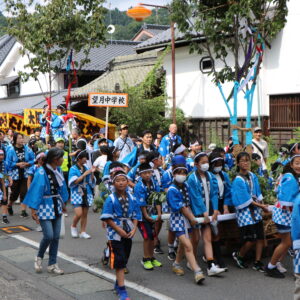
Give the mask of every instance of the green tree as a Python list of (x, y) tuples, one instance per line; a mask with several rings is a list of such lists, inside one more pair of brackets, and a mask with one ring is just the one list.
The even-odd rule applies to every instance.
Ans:
[[(167, 116), (171, 113), (168, 111), (167, 100), (166, 102), (167, 97), (165, 89), (165, 74), (162, 68), (162, 56), (156, 64), (151, 72), (147, 76), (143, 82), (137, 86), (131, 87), (127, 86), (124, 90), (124, 92), (128, 93), (129, 99), (129, 104), (127, 108), (113, 108), (110, 113), (110, 121), (116, 124), (127, 124), (132, 132), (139, 135), (146, 129), (150, 129), (153, 133), (160, 129), (163, 130), (167, 130), (172, 121)], [(176, 114), (177, 124), (179, 127), (183, 125), (185, 121), (184, 115), (182, 111), (178, 109)]]
[[(251, 113), (256, 82), (265, 48), (270, 47), (270, 43), (282, 29), (285, 25), (287, 12), (287, 0), (242, 0), (236, 1), (232, 0), (173, 0), (171, 8), (173, 20), (178, 24), (178, 29), (182, 32), (186, 33), (185, 38), (190, 41), (190, 51), (199, 53), (201, 55), (209, 56), (213, 62), (210, 74), (214, 82), (218, 87), (229, 112), (231, 124), (234, 125), (233, 136), (234, 144), (238, 144), (238, 131), (235, 126), (237, 125), (238, 95), (240, 91), (244, 91), (247, 104), (247, 117), (246, 128), (251, 129)], [(223, 82), (234, 82), (234, 88), (226, 98), (221, 87)], [(251, 131), (246, 132), (246, 143), (251, 145), (252, 135)], [(232, 98), (234, 103), (232, 111), (228, 103)], [(201, 36), (201, 41), (195, 39), (195, 35)]]
[(31, 77), (37, 80), (39, 74), (48, 74), (49, 78), (49, 87), (51, 96), (51, 85), (55, 75), (59, 73), (66, 63), (67, 58), (72, 48), (75, 54), (81, 51), (84, 55), (79, 60), (75, 62), (76, 68), (80, 70), (85, 63), (89, 62), (88, 56), (90, 49), (104, 43), (104, 38), (106, 29), (103, 21), (106, 10), (102, 7), (104, 0), (52, 0), (42, 5), (38, 2), (30, 1), (28, 5), (21, 0), (5, 0), (8, 14), (8, 33), (14, 36), (23, 46), (20, 54), (28, 56), (29, 61), (26, 72), (19, 73), (25, 82)]
[(0, 12), (0, 36), (4, 35), (7, 31), (7, 21), (6, 17), (1, 13), (3, 12)]

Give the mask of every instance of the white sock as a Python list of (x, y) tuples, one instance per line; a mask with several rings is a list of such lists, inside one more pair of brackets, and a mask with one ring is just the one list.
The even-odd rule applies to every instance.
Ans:
[(276, 265), (274, 265), (270, 263), (268, 263), (268, 267), (269, 269), (273, 269), (276, 268)]

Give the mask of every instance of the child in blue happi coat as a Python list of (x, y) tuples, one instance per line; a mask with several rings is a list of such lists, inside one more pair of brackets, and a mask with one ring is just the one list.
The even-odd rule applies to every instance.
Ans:
[[(220, 214), (226, 214), (230, 213), (229, 207), (232, 206), (231, 187), (231, 182), (227, 173), (224, 171), (225, 167), (224, 157), (223, 157), (217, 152), (213, 152), (209, 157), (210, 168), (209, 170), (215, 177), (217, 182), (218, 192), (218, 210)], [(218, 233), (214, 232), (212, 239), (212, 244), (214, 257), (218, 266), (227, 270), (227, 268), (221, 254), (221, 250), (220, 237), (221, 239), (220, 230), (222, 233), (223, 224), (219, 222), (218, 227)]]
[(63, 104), (59, 104), (57, 107), (57, 115), (54, 115), (52, 120), (51, 121), (51, 127), (52, 133), (54, 137), (54, 140), (58, 139), (56, 138), (64, 137), (64, 127), (65, 123), (64, 116), (66, 116), (67, 110), (66, 106)]
[(242, 246), (237, 252), (233, 252), (232, 256), (239, 268), (243, 269), (248, 267), (245, 261), (245, 257), (249, 250), (255, 245), (256, 247), (256, 255), (253, 267), (256, 271), (264, 272), (264, 266), (261, 260), (262, 252), (264, 244), (264, 231), (262, 217), (262, 209), (267, 212), (269, 212), (267, 206), (263, 204), (262, 199), (263, 200), (257, 176), (250, 171), (251, 162), (250, 155), (246, 152), (240, 152), (237, 157), (237, 168), (238, 174), (232, 184), (232, 203), (236, 210), (237, 223), (241, 234)]
[[(69, 186), (71, 194), (71, 202), (74, 207), (75, 215), (71, 227), (71, 236), (74, 238), (79, 238), (89, 239), (92, 237), (86, 233), (87, 219), (89, 207), (93, 205), (93, 189), (96, 183), (96, 179), (94, 175), (96, 168), (94, 165), (91, 169), (87, 169), (85, 165), (89, 156), (85, 150), (78, 153), (76, 157), (76, 164), (72, 166), (69, 172)], [(81, 227), (80, 234), (78, 234), (77, 225), (80, 220), (81, 222)]]
[[(293, 260), (294, 266), (294, 276), (296, 277), (295, 284), (294, 299), (299, 299), (300, 297), (300, 225), (299, 227), (300, 221), (300, 196), (299, 192), (297, 196), (294, 200), (294, 201), (291, 224), (291, 233), (293, 244), (294, 256)], [(300, 167), (299, 163), (297, 168), (299, 173), (300, 173)]]
[[(157, 152), (155, 151), (151, 151), (153, 152), (150, 152), (147, 159), (149, 162), (153, 169), (153, 178), (156, 183), (157, 186), (159, 186), (159, 192), (163, 194), (164, 193), (165, 193), (164, 189), (162, 186), (162, 178), (165, 171), (163, 170), (162, 165), (163, 164), (161, 155)], [(155, 247), (154, 249), (154, 253), (157, 254), (164, 254), (164, 253), (160, 246), (159, 234), (161, 230), (163, 222), (164, 221), (160, 220), (155, 223), (155, 228), (156, 236), (154, 242)], [(163, 213), (167, 213), (168, 211), (168, 206), (166, 201), (165, 201), (161, 203), (162, 214)]]
[(48, 272), (59, 275), (65, 272), (57, 266), (57, 256), (62, 219), (61, 218), (63, 212), (66, 212), (65, 205), (69, 197), (63, 174), (60, 167), (63, 162), (64, 151), (57, 148), (51, 148), (47, 154), (46, 160), (46, 164), (38, 169), (35, 174), (33, 181), (25, 197), (24, 202), (31, 210), (32, 217), (37, 223), (41, 225), (43, 234), (43, 239), (41, 240), (34, 266), (37, 273), (42, 273), (42, 260), (47, 249), (49, 246), (49, 253)]
[(41, 152), (36, 155), (34, 166), (33, 164), (28, 170), (27, 173), (28, 177), (27, 180), (27, 184), (28, 190), (33, 180), (35, 173), (38, 168), (43, 166), (45, 161), (46, 155), (44, 152)]
[(148, 161), (149, 152), (147, 151), (143, 151), (139, 153), (137, 159), (138, 157), (138, 161), (135, 166), (132, 167), (130, 171), (129, 171), (127, 175), (130, 181), (130, 183), (129, 181), (131, 187), (134, 187), (137, 182), (138, 182), (139, 178), (139, 166), (143, 163), (149, 162)]
[[(153, 178), (153, 170), (148, 163), (144, 163), (139, 166), (139, 174), (140, 178), (134, 188), (134, 194), (140, 206), (142, 213), (143, 218), (141, 222), (139, 222), (138, 227), (140, 231), (143, 238), (144, 250), (144, 254), (143, 258), (141, 262), (145, 270), (152, 270), (156, 267), (162, 267), (162, 265), (154, 256), (154, 240), (156, 236), (155, 225), (156, 222), (161, 220), (161, 207), (160, 203), (156, 203), (152, 198), (153, 202), (154, 203), (150, 203), (150, 196), (152, 192), (159, 192), (159, 187), (156, 183)], [(158, 216), (155, 219), (154, 216)]]
[(6, 159), (8, 170), (12, 178), (13, 182), (11, 188), (11, 192), (8, 205), (8, 211), (10, 215), (13, 215), (13, 204), (18, 198), (20, 195), (21, 207), (21, 217), (28, 217), (26, 210), (26, 205), (23, 204), (23, 200), (27, 192), (27, 172), (29, 167), (33, 165), (34, 161), (34, 154), (28, 145), (24, 145), (24, 136), (19, 133), (14, 133), (13, 138), (13, 146), (9, 147), (7, 151)]
[(172, 165), (172, 171), (174, 178), (174, 180), (167, 193), (167, 198), (168, 204), (171, 210), (170, 221), (170, 229), (180, 241), (175, 260), (172, 267), (172, 271), (177, 275), (181, 276), (184, 275), (184, 271), (181, 264), (184, 254), (188, 262), (189, 266), (194, 272), (195, 283), (200, 284), (205, 278), (202, 271), (197, 262), (194, 253), (190, 235), (194, 226), (196, 226), (197, 222), (191, 208), (191, 203), (188, 184), (185, 183), (188, 171), (185, 164)]
[(290, 164), (284, 168), (283, 175), (280, 181), (277, 191), (277, 201), (273, 209), (273, 213), (272, 218), (276, 225), (279, 236), (281, 239), (280, 243), (275, 249), (271, 259), (266, 269), (267, 274), (272, 277), (277, 278), (285, 278), (284, 274), (286, 270), (281, 263), (287, 252), (292, 243), (291, 240), (291, 225), (292, 213), (294, 201), (299, 194), (300, 182), (299, 184), (300, 174), (300, 155), (294, 155), (291, 159)]
[(212, 244), (212, 229), (211, 229), (209, 216), (212, 216), (212, 220), (214, 223), (217, 219), (218, 213), (218, 193), (217, 180), (209, 171), (209, 162), (207, 154), (204, 152), (200, 152), (194, 158), (196, 170), (190, 174), (188, 181), (191, 204), (191, 207), (194, 215), (198, 217), (203, 216), (204, 218), (204, 225), (193, 227), (192, 238), (193, 249), (195, 257), (197, 257), (198, 247), (200, 239), (200, 230), (203, 241), (205, 258), (208, 267), (207, 270), (208, 276), (214, 276), (226, 271), (224, 269), (219, 267), (214, 259)]
[(106, 199), (100, 220), (106, 221), (107, 237), (109, 241), (110, 253), (110, 266), (116, 270), (116, 277), (115, 288), (120, 300), (130, 300), (125, 287), (124, 276), (131, 250), (132, 244), (132, 239), (136, 232), (138, 220), (141, 220), (141, 214), (140, 209), (135, 197), (131, 194), (127, 192), (128, 179), (124, 171), (118, 170), (120, 171), (115, 172), (112, 180), (115, 191)]
[(8, 186), (9, 188), (12, 184), (12, 179), (8, 171), (7, 162), (4, 160), (5, 154), (4, 150), (0, 149), (0, 173), (3, 177), (4, 187), (2, 185), (2, 198), (0, 202), (1, 206), (2, 214), (2, 223), (7, 224), (9, 224), (9, 221), (7, 216), (8, 214), (8, 206), (7, 208), (8, 200)]
[[(5, 167), (1, 169), (0, 170), (0, 202), (2, 210), (2, 223), (6, 224), (10, 223), (9, 222), (7, 218), (7, 190), (5, 184)], [(4, 159), (4, 152), (1, 148), (0, 152), (0, 156), (2, 159), (2, 155)], [(4, 163), (1, 164), (4, 166)]]

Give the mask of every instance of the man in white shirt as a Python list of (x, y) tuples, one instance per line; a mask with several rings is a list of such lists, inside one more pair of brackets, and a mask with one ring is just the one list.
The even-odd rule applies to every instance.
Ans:
[(128, 125), (124, 124), (122, 124), (119, 131), (120, 135), (115, 141), (114, 144), (118, 151), (120, 151), (119, 161), (122, 161), (133, 149), (135, 145), (134, 144), (130, 137), (128, 135)]
[(257, 153), (261, 157), (262, 165), (263, 170), (267, 170), (267, 166), (266, 165), (268, 156), (269, 156), (268, 146), (267, 142), (263, 139), (262, 138), (262, 130), (260, 127), (256, 127), (253, 134), (254, 138), (252, 139), (253, 153)]

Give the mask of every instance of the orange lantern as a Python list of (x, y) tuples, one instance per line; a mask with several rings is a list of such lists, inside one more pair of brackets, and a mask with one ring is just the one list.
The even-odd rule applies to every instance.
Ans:
[(151, 16), (152, 12), (151, 10), (139, 5), (133, 8), (129, 9), (128, 8), (127, 14), (126, 12), (127, 16), (128, 16), (136, 20), (137, 21), (142, 21), (146, 18), (150, 16)]

